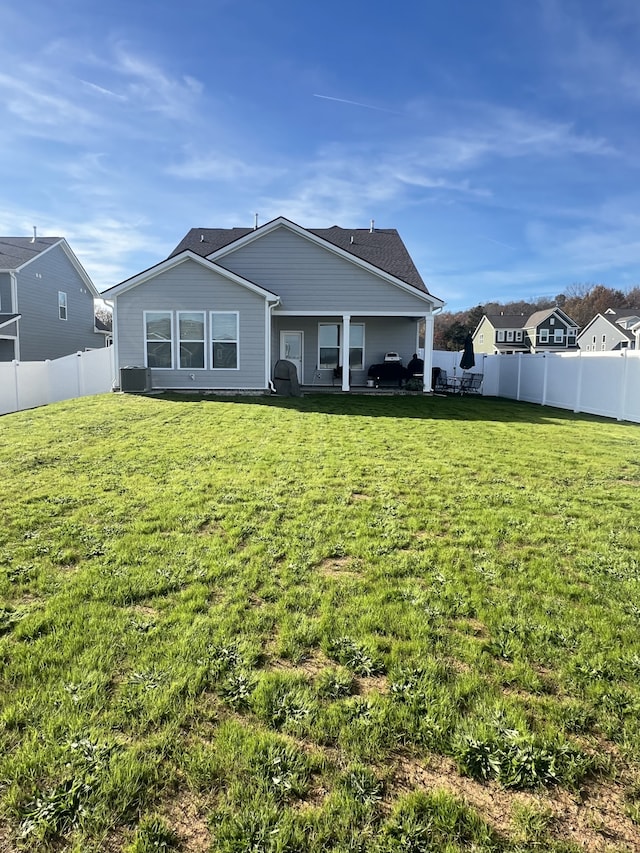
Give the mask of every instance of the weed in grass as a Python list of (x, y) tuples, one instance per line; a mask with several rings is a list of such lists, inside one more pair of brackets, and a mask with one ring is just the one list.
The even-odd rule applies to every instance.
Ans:
[(549, 807), (532, 805), (516, 801), (513, 805), (511, 816), (515, 842), (527, 844), (531, 849), (548, 849), (548, 838), (553, 822), (553, 812)]
[(137, 828), (134, 840), (124, 848), (123, 853), (171, 853), (180, 849), (178, 837), (175, 833), (160, 816), (152, 815), (143, 818)]
[(251, 674), (241, 671), (236, 672), (231, 672), (222, 683), (219, 689), (220, 695), (226, 703), (236, 710), (244, 710), (248, 708), (255, 685), (255, 679)]
[(367, 676), (377, 675), (385, 671), (384, 663), (372, 652), (349, 637), (339, 637), (329, 642), (327, 652), (330, 657), (360, 675)]
[(354, 689), (354, 679), (351, 673), (345, 668), (326, 668), (321, 671), (316, 680), (316, 689), (319, 696), (323, 699), (337, 700), (351, 695)]
[(374, 806), (382, 800), (384, 787), (382, 782), (371, 769), (363, 765), (353, 765), (344, 772), (340, 778), (339, 785), (352, 797), (360, 804), (368, 806)]
[(264, 674), (258, 683), (251, 697), (251, 707), (254, 713), (266, 724), (276, 729), (286, 728), (290, 731), (301, 731), (308, 718), (312, 718), (316, 712), (316, 704), (311, 691), (305, 680), (294, 674), (276, 672)]

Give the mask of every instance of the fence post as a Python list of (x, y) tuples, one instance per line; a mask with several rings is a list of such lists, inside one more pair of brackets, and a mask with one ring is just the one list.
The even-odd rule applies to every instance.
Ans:
[(577, 355), (578, 359), (578, 373), (576, 385), (576, 392), (574, 413), (579, 413), (580, 411), (582, 386), (583, 372), (583, 367), (582, 352), (578, 351)]
[(12, 362), (14, 369), (14, 382), (15, 404), (15, 411), (20, 411), (19, 379), (18, 372), (19, 363), (17, 360), (13, 360)]
[(626, 395), (628, 376), (628, 366), (627, 349), (622, 349), (621, 353), (624, 362), (623, 364), (621, 388), (621, 394), (619, 412), (617, 420), (621, 421), (625, 419), (626, 407)]
[(541, 405), (546, 406), (547, 392), (548, 363), (547, 353), (543, 353), (543, 381)]
[(518, 360), (517, 381), (517, 385), (516, 400), (520, 401), (521, 375), (522, 353), (518, 353)]
[(77, 393), (78, 397), (84, 396), (84, 374), (83, 353), (79, 350), (76, 355), (77, 355)]

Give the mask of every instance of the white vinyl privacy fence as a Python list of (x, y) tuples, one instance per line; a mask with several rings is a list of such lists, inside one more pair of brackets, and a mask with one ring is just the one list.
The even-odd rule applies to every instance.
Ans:
[(81, 352), (53, 360), (41, 362), (0, 362), (0, 415), (72, 398), (109, 392), (112, 388), (115, 374), (113, 355), (113, 346), (101, 349)]
[[(618, 352), (592, 353), (587, 352), (503, 355), (490, 355), (476, 354), (476, 364), (472, 371), (484, 374), (482, 394), (502, 397), (640, 423), (640, 351), (623, 350)], [(461, 353), (433, 351), (433, 365), (447, 370), (449, 375), (461, 375), (460, 363)]]

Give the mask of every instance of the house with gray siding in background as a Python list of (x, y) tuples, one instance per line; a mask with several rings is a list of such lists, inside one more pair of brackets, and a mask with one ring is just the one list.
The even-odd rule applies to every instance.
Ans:
[(615, 351), (626, 349), (634, 349), (636, 345), (636, 330), (640, 324), (640, 309), (611, 308), (602, 313), (597, 314), (585, 327), (578, 336), (578, 344), (581, 350), (588, 352)]
[[(443, 306), (442, 301), (430, 294), (396, 229), (343, 229), (337, 227), (310, 230), (281, 217), (259, 227), (222, 229), (192, 228), (166, 260), (102, 293), (114, 305), (114, 343), (118, 368), (138, 366), (150, 370), (152, 389), (267, 391), (276, 361), (282, 358), (294, 363), (301, 385), (332, 385), (337, 375), (343, 391), (367, 382), (368, 367), (384, 361), (386, 352), (396, 352), (406, 366), (421, 342), (425, 349), (424, 388), (430, 391), (434, 309)], [(419, 341), (420, 327), (426, 330)]]
[(39, 361), (58, 358), (79, 351), (105, 346), (105, 335), (95, 330), (95, 299), (100, 296), (86, 272), (64, 238), (56, 237), (38, 237), (34, 231), (34, 237), (0, 237), (0, 361)]

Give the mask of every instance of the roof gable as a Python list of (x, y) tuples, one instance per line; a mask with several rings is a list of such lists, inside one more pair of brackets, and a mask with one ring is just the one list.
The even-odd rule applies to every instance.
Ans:
[(39, 237), (35, 239), (24, 237), (0, 237), (0, 270), (9, 271), (16, 271), (42, 253), (61, 241), (62, 237)]
[(35, 238), (9, 237), (0, 237), (0, 270), (19, 272), (44, 254), (58, 247), (62, 250), (89, 291), (95, 298), (99, 298), (100, 295), (94, 284), (75, 254), (71, 249), (65, 238), (59, 237), (39, 237)]
[(282, 216), (256, 229), (233, 228), (229, 229), (191, 229), (172, 253), (171, 257), (186, 249), (215, 261), (279, 228), (287, 228), (301, 236), (385, 278), (393, 283), (426, 296), (437, 306), (443, 302), (429, 293), (397, 231), (393, 229), (344, 229), (336, 226), (326, 229), (305, 229)]
[(603, 321), (617, 333), (622, 337), (627, 338), (632, 341), (635, 339), (633, 333), (627, 328), (618, 322), (614, 314), (608, 311), (604, 313), (599, 313), (591, 319), (578, 335), (578, 339), (583, 339), (588, 335), (592, 328), (599, 320)]
[(556, 316), (566, 325), (578, 328), (578, 324), (563, 311), (558, 307), (552, 308), (532, 313), (526, 323), (525, 328), (533, 328), (538, 326), (547, 319), (552, 316)]
[(189, 250), (185, 250), (178, 255), (174, 255), (144, 271), (102, 292), (102, 297), (113, 298), (139, 285), (149, 281), (159, 275), (190, 260), (197, 263), (214, 272), (263, 296), (270, 301), (278, 301), (278, 295), (252, 282)]

